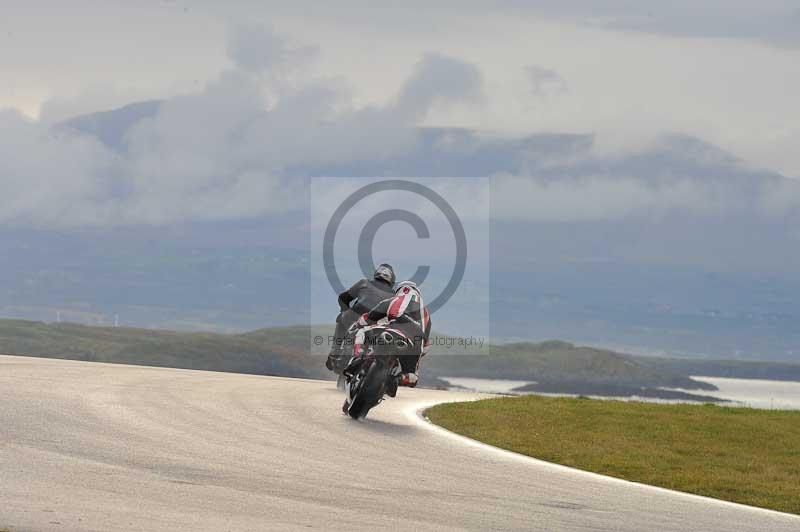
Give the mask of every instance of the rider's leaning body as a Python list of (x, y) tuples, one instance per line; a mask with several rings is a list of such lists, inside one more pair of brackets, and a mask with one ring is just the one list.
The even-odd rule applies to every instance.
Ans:
[(377, 328), (388, 331), (395, 336), (402, 337), (407, 345), (403, 348), (396, 351), (402, 370), (397, 383), (402, 386), (415, 386), (418, 381), (419, 360), (428, 350), (430, 345), (431, 323), (429, 311), (424, 305), (419, 288), (411, 281), (404, 281), (399, 284), (394, 297), (383, 300), (368, 312), (362, 315), (357, 322), (357, 332), (355, 337), (353, 353), (355, 360), (364, 354), (370, 331)]
[(326, 365), (329, 369), (333, 369), (335, 359), (341, 351), (349, 328), (356, 322), (361, 315), (368, 312), (383, 300), (393, 296), (396, 277), (392, 266), (384, 263), (378, 266), (373, 275), (373, 279), (361, 279), (348, 289), (338, 295), (338, 301), (340, 308), (340, 312), (336, 320), (336, 329), (334, 335), (334, 341)]

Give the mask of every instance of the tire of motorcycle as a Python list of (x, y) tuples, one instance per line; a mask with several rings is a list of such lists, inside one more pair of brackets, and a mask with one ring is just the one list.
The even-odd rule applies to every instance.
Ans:
[(353, 419), (357, 419), (364, 418), (372, 407), (376, 406), (384, 395), (389, 369), (385, 361), (377, 358), (370, 366), (364, 378), (360, 389), (349, 408), (348, 413)]

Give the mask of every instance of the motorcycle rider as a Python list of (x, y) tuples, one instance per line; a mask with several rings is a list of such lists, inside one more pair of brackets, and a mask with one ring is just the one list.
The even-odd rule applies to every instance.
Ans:
[(387, 392), (391, 397), (395, 397), (397, 386), (415, 387), (418, 381), (419, 359), (426, 354), (430, 345), (431, 321), (429, 311), (424, 305), (420, 290), (412, 280), (399, 283), (394, 297), (382, 301), (368, 312), (362, 315), (356, 323), (357, 330), (355, 338), (351, 366), (361, 358), (365, 351), (365, 344), (376, 339), (369, 337), (372, 330), (389, 332), (395, 338), (389, 346), (398, 357), (401, 372), (394, 381)]
[(372, 280), (364, 278), (360, 280), (348, 289), (338, 295), (338, 301), (340, 308), (340, 312), (336, 320), (333, 345), (326, 361), (326, 366), (329, 370), (334, 371), (336, 361), (342, 352), (348, 329), (356, 322), (361, 315), (368, 312), (384, 299), (392, 297), (396, 276), (392, 266), (383, 262), (375, 269)]

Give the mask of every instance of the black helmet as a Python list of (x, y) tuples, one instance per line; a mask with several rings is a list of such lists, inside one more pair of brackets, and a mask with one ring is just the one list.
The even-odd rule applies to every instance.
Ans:
[(382, 280), (386, 282), (393, 287), (396, 280), (396, 276), (394, 271), (391, 265), (383, 263), (377, 267), (374, 273), (374, 279), (378, 280)]

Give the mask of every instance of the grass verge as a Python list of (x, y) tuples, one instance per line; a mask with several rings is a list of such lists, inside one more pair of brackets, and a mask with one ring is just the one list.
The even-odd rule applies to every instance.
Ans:
[(556, 463), (602, 474), (686, 492), (800, 515), (800, 411), (773, 411), (722, 407), (711, 405), (673, 405), (532, 396), (435, 405), (425, 413), (431, 421), (452, 431), (495, 446)]

